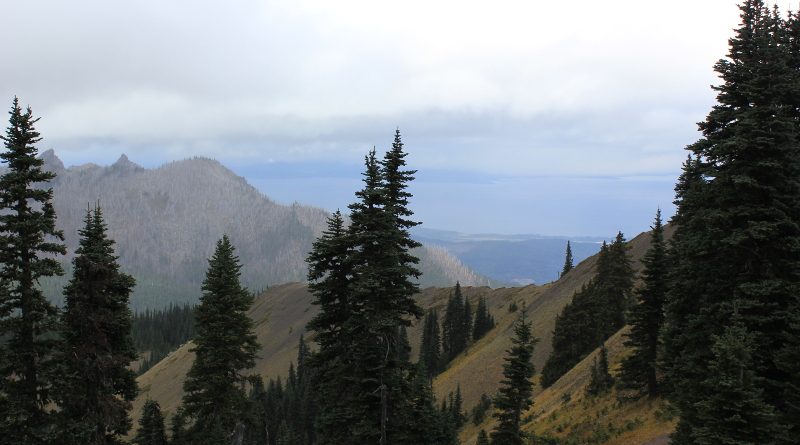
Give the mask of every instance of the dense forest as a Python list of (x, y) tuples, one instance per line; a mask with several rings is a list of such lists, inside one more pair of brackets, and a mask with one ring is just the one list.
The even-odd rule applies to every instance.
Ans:
[[(800, 432), (800, 136), (800, 13), (786, 15), (760, 0), (746, 0), (740, 5), (742, 22), (729, 42), (729, 55), (714, 66), (722, 81), (716, 88), (718, 102), (699, 126), (703, 137), (686, 148), (689, 153), (675, 187), (677, 212), (669, 222), (670, 238), (658, 209), (639, 270), (633, 267), (624, 234), (603, 245), (587, 281), (555, 317), (551, 352), (538, 378), (533, 359), (540, 341), (531, 319), (532, 308), (511, 299), (504, 308), (515, 320), (501, 334), (484, 297), (469, 299), (458, 281), (441, 311), (419, 304), (420, 245), (409, 233), (418, 224), (410, 207), (409, 184), (414, 180), (399, 129), (388, 151), (366, 153), (361, 185), (346, 215), (337, 211), (325, 219), (325, 228), (314, 234), (305, 263), (314, 310), (285, 379), (251, 372), (261, 349), (254, 319), (247, 317), (256, 300), (244, 281), (250, 267), (239, 255), (238, 238), (221, 235), (207, 254), (186, 260), (204, 271), (198, 304), (133, 314), (130, 301), (137, 279), (125, 271), (103, 202), (80, 209), (84, 223), (67, 229), (78, 234), (69, 267), (65, 270), (66, 234), (57, 228), (52, 184), (58, 178), (38, 152), (37, 118), (14, 97), (0, 157), (6, 167), (0, 178), (0, 435), (4, 443), (25, 445), (118, 444), (130, 439), (138, 445), (348, 445), (373, 444), (458, 445), (460, 429), (476, 425), (476, 444), (509, 445), (580, 442), (531, 433), (525, 428), (536, 416), (534, 396), (538, 383), (546, 391), (591, 358), (583, 404), (596, 403), (613, 389), (619, 395), (613, 409), (623, 410), (637, 400), (664, 398), (677, 417), (671, 444), (794, 444)], [(496, 393), (482, 396), (473, 408), (464, 407), (461, 383), (437, 401), (432, 382), (457, 364), (471, 346), (500, 334), (510, 337), (509, 347), (502, 352), (502, 376)], [(188, 339), (193, 359), (183, 384), (180, 408), (165, 414), (157, 401), (146, 401), (135, 429), (130, 412), (139, 389), (133, 364), (149, 353), (140, 370)], [(611, 367), (607, 342), (621, 334), (628, 351), (617, 370)], [(40, 285), (63, 276), (63, 307), (54, 306)], [(568, 244), (560, 280), (568, 280), (578, 271)], [(408, 331), (417, 322), (423, 326), (414, 362)], [(603, 443), (599, 434), (589, 443)]]

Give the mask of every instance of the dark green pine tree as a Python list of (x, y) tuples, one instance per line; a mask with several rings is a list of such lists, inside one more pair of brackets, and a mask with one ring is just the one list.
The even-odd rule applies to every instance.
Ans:
[(711, 396), (697, 403), (699, 424), (692, 432), (693, 443), (700, 445), (735, 444), (749, 445), (772, 444), (781, 434), (774, 408), (763, 400), (763, 391), (755, 384), (755, 373), (752, 368), (753, 336), (735, 321), (733, 326), (726, 328), (723, 335), (714, 338), (713, 357), (709, 365), (708, 385), (715, 386), (715, 391)]
[[(800, 433), (800, 419), (791, 408), (791, 383), (800, 377), (797, 365), (787, 368), (776, 358), (791, 345), (790, 339), (799, 335), (792, 321), (792, 313), (798, 311), (797, 298), (800, 275), (800, 140), (800, 102), (798, 92), (800, 77), (791, 26), (759, 0), (747, 0), (740, 5), (742, 22), (729, 42), (729, 55), (714, 66), (723, 81), (717, 88), (717, 103), (699, 126), (704, 137), (688, 147), (692, 156), (677, 186), (676, 231), (672, 239), (673, 272), (665, 310), (663, 363), (671, 400), (680, 412), (680, 421), (672, 440), (675, 445), (696, 443), (697, 432), (715, 423), (700, 413), (703, 402), (716, 398), (722, 387), (709, 378), (715, 338), (723, 335), (735, 311), (743, 328), (753, 336), (751, 358), (754, 384), (761, 391), (764, 403), (775, 409), (777, 424), (786, 428), (773, 436), (773, 443), (793, 444)], [(770, 425), (749, 424), (750, 431), (771, 429)]]
[(312, 355), (309, 363), (318, 377), (316, 389), (319, 413), (316, 420), (319, 444), (351, 444), (350, 428), (351, 420), (348, 407), (355, 403), (356, 394), (350, 390), (354, 384), (351, 374), (353, 365), (350, 352), (355, 345), (355, 339), (352, 333), (355, 321), (350, 318), (357, 314), (355, 301), (351, 298), (349, 289), (351, 277), (352, 264), (349, 259), (352, 249), (351, 241), (340, 212), (336, 211), (329, 219), (327, 230), (314, 242), (312, 250), (307, 260), (309, 264), (309, 287), (314, 296), (313, 303), (321, 309), (306, 327), (315, 333), (318, 351)]
[(597, 266), (595, 303), (596, 315), (594, 319), (596, 323), (596, 332), (600, 337), (599, 343), (607, 339), (614, 334), (626, 324), (626, 314), (633, 302), (633, 294), (634, 272), (630, 263), (630, 259), (627, 252), (629, 248), (622, 233), (619, 231), (613, 242), (609, 244), (605, 255), (601, 254), (598, 258)]
[(460, 354), (466, 347), (466, 341), (469, 333), (464, 331), (465, 323), (464, 318), (465, 312), (463, 295), (461, 289), (460, 284), (457, 281), (454, 292), (449, 298), (442, 324), (442, 344), (443, 360), (445, 364), (448, 363)]
[(184, 385), (183, 408), (189, 422), (189, 433), (192, 444), (225, 444), (237, 424), (242, 420), (248, 404), (247, 395), (244, 391), (245, 377), (241, 371), (252, 368), (259, 346), (253, 331), (253, 324), (247, 313), (253, 301), (253, 297), (239, 282), (241, 266), (227, 235), (218, 241), (202, 286), (203, 293), (196, 311), (196, 334), (192, 351), (196, 355)]
[(638, 290), (638, 303), (633, 306), (628, 315), (628, 323), (632, 327), (625, 342), (626, 347), (632, 348), (632, 353), (623, 360), (619, 378), (620, 387), (653, 397), (659, 393), (657, 374), (657, 356), (659, 348), (659, 335), (663, 322), (663, 308), (668, 286), (668, 278), (670, 263), (665, 244), (660, 209), (658, 209), (652, 229), (650, 248), (643, 258), (642, 285)]
[(512, 340), (512, 347), (508, 350), (503, 367), (503, 379), (499, 390), (494, 400), (495, 411), (494, 416), (498, 422), (491, 434), (492, 445), (522, 445), (524, 440), (521, 428), (521, 418), (523, 413), (532, 406), (533, 385), (531, 380), (535, 372), (532, 357), (535, 345), (539, 340), (533, 336), (530, 322), (526, 320), (526, 308), (523, 306), (520, 316), (514, 327), (514, 336)]
[(93, 210), (87, 211), (85, 226), (80, 232), (81, 239), (73, 263), (73, 276), (64, 290), (65, 306), (62, 321), (63, 352), (60, 356), (62, 374), (58, 399), (64, 421), (62, 443), (100, 445), (120, 443), (121, 437), (126, 435), (132, 426), (129, 411), (138, 390), (134, 374), (129, 365), (138, 358), (131, 335), (132, 317), (128, 304), (135, 282), (132, 276), (121, 272), (114, 250), (114, 241), (108, 238), (101, 208), (98, 204)]
[(390, 420), (403, 418), (398, 415), (409, 400), (411, 364), (398, 360), (396, 334), (399, 326), (409, 326), (411, 318), (419, 318), (423, 313), (412, 297), (419, 290), (414, 280), (421, 274), (416, 267), (418, 260), (410, 251), (417, 243), (411, 239), (408, 230), (418, 223), (409, 220), (407, 182), (413, 179), (414, 171), (405, 170), (405, 155), (398, 131), (391, 149), (379, 163), (373, 149), (365, 159), (364, 188), (356, 193), (358, 201), (349, 206), (351, 225), (345, 230), (334, 229), (335, 224), (329, 224), (329, 231), (316, 243), (309, 258), (311, 287), (321, 311), (308, 327), (316, 332), (320, 347), (314, 361), (318, 376), (320, 412), (317, 423), (319, 443), (353, 444), (362, 443), (385, 443), (408, 426)]
[(477, 442), (476, 440), (476, 445), (489, 445), (489, 440), (486, 431), (483, 429), (481, 429), (478, 435)]
[(559, 277), (563, 277), (565, 275), (574, 268), (573, 261), (573, 256), (570, 241), (568, 240), (566, 248), (565, 258), (565, 262)]
[(167, 436), (166, 438), (164, 419), (159, 404), (153, 400), (147, 400), (142, 409), (142, 413), (139, 422), (139, 428), (136, 435), (132, 442), (137, 445), (167, 445)]
[(464, 338), (464, 349), (469, 343), (472, 338), (473, 326), (473, 318), (472, 307), (470, 303), (468, 298), (464, 297), (464, 312), (462, 321), (463, 325), (461, 331)]
[(485, 297), (481, 296), (478, 300), (474, 320), (472, 334), (472, 340), (476, 341), (481, 338), (494, 327), (494, 320), (489, 311)]
[(604, 343), (600, 348), (598, 356), (594, 358), (593, 365), (590, 371), (591, 375), (590, 382), (587, 388), (587, 393), (595, 396), (606, 392), (613, 386), (614, 380), (609, 371), (609, 367), (607, 350)]
[(543, 387), (548, 387), (617, 331), (625, 325), (625, 312), (630, 305), (633, 282), (633, 272), (627, 252), (624, 236), (619, 232), (614, 242), (610, 244), (603, 243), (597, 261), (595, 277), (575, 294), (572, 300), (557, 317), (553, 334), (553, 349), (542, 371), (541, 383)]
[(42, 139), (34, 127), (38, 119), (33, 117), (30, 107), (24, 113), (15, 96), (10, 113), (9, 125), (3, 138), (6, 151), (0, 155), (8, 170), (0, 177), (0, 339), (0, 400), (6, 411), (0, 425), (0, 436), (8, 443), (30, 445), (46, 443), (51, 440), (54, 432), (54, 418), (52, 414), (54, 353), (58, 348), (58, 338), (52, 333), (56, 330), (57, 310), (46, 300), (38, 284), (40, 279), (63, 274), (56, 256), (65, 254), (62, 232), (56, 229), (56, 216), (52, 204), (53, 188), (44, 188), (56, 175), (42, 170), (43, 160), (37, 157), (36, 143)]
[(440, 370), (440, 363), (442, 362), (441, 351), (441, 342), (440, 338), (438, 316), (435, 309), (430, 309), (424, 319), (420, 350), (420, 362), (426, 364), (424, 368), (427, 374), (429, 380), (436, 376)]

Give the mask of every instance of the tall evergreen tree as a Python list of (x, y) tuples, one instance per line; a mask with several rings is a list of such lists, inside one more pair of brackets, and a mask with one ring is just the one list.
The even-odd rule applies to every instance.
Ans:
[(352, 275), (352, 264), (349, 258), (353, 247), (341, 214), (338, 210), (329, 218), (327, 230), (314, 242), (312, 250), (307, 260), (309, 264), (309, 287), (315, 298), (313, 303), (320, 307), (320, 311), (309, 323), (307, 328), (315, 333), (318, 350), (311, 358), (310, 362), (319, 378), (316, 390), (319, 404), (319, 414), (316, 421), (320, 444), (349, 444), (351, 415), (347, 412), (349, 406), (354, 403), (355, 395), (351, 388), (353, 384), (351, 373), (353, 364), (349, 351), (356, 345), (352, 333), (354, 321), (350, 318), (357, 313), (356, 303), (351, 297), (349, 288)]
[(128, 302), (136, 280), (121, 271), (114, 250), (114, 241), (107, 237), (107, 228), (99, 205), (86, 213), (85, 226), (80, 232), (81, 239), (73, 263), (73, 276), (64, 291), (65, 308), (62, 320), (63, 353), (60, 357), (62, 374), (58, 397), (65, 429), (62, 443), (100, 445), (120, 443), (121, 437), (127, 434), (131, 427), (129, 411), (138, 391), (135, 376), (129, 365), (138, 358), (131, 335), (132, 317)]
[(164, 420), (159, 404), (153, 400), (147, 400), (142, 409), (142, 413), (139, 422), (139, 428), (136, 435), (132, 442), (137, 445), (167, 445)]
[(701, 423), (692, 432), (693, 442), (699, 445), (734, 444), (773, 444), (781, 433), (778, 423), (778, 418), (772, 406), (764, 402), (762, 390), (755, 384), (755, 373), (752, 368), (753, 336), (735, 322), (734, 325), (727, 328), (722, 336), (715, 336), (712, 348), (713, 356), (709, 366), (708, 384), (715, 386), (715, 391), (707, 398), (697, 403), (698, 417)]
[[(791, 320), (796, 311), (800, 264), (800, 159), (798, 135), (800, 109), (798, 57), (792, 42), (791, 18), (788, 22), (769, 10), (762, 0), (745, 0), (740, 7), (742, 22), (729, 42), (729, 55), (714, 66), (723, 83), (715, 88), (718, 102), (699, 126), (703, 137), (687, 148), (692, 154), (676, 187), (678, 211), (672, 245), (674, 268), (666, 308), (663, 362), (671, 399), (680, 411), (680, 421), (672, 442), (677, 445), (696, 443), (696, 436), (713, 422), (701, 411), (702, 403), (714, 399), (723, 388), (709, 377), (715, 339), (723, 334), (735, 311), (743, 328), (753, 336), (751, 359), (755, 385), (762, 391), (763, 402), (774, 409), (784, 430), (773, 435), (775, 444), (793, 443), (800, 432), (800, 421), (790, 408), (790, 383), (800, 378), (798, 367), (784, 368), (776, 357), (790, 345), (790, 338), (800, 335)], [(749, 428), (754, 432), (762, 426), (751, 424)]]
[(526, 309), (523, 305), (521, 313), (514, 327), (514, 337), (512, 337), (512, 347), (508, 350), (503, 367), (503, 379), (497, 395), (494, 400), (496, 411), (494, 415), (498, 422), (491, 435), (493, 445), (520, 445), (524, 443), (521, 428), (521, 416), (532, 404), (533, 385), (531, 380), (535, 372), (532, 357), (535, 345), (539, 340), (533, 336), (530, 322), (526, 320)]
[(464, 319), (465, 313), (465, 304), (459, 281), (457, 282), (453, 294), (449, 297), (442, 325), (442, 348), (444, 363), (448, 363), (466, 349), (466, 342), (470, 332), (465, 330), (466, 323)]
[(472, 340), (476, 341), (481, 338), (490, 330), (494, 327), (494, 322), (487, 305), (485, 296), (479, 297), (475, 313), (472, 334)]
[(597, 261), (595, 277), (575, 294), (572, 300), (556, 318), (553, 340), (553, 349), (542, 371), (541, 383), (543, 387), (548, 387), (617, 331), (625, 325), (625, 313), (632, 299), (633, 273), (623, 235), (619, 233), (612, 244), (603, 243)]
[(486, 431), (483, 429), (481, 429), (478, 435), (476, 445), (489, 445), (489, 440)]
[(30, 108), (23, 112), (15, 96), (10, 112), (9, 125), (2, 139), (7, 150), (0, 155), (8, 170), (0, 177), (0, 340), (0, 396), (6, 411), (0, 423), (0, 436), (10, 443), (25, 445), (43, 444), (52, 439), (54, 417), (51, 412), (53, 397), (53, 356), (59, 340), (53, 335), (57, 322), (56, 309), (47, 301), (38, 285), (40, 279), (63, 274), (56, 256), (65, 254), (62, 232), (56, 229), (56, 216), (52, 204), (53, 188), (42, 188), (56, 176), (42, 169), (43, 160), (37, 157), (36, 143), (42, 139), (34, 126), (39, 118), (34, 118)]
[(397, 131), (393, 147), (379, 163), (373, 149), (365, 159), (364, 187), (355, 194), (359, 200), (349, 206), (351, 225), (346, 229), (335, 230), (334, 223), (329, 224), (329, 230), (315, 245), (309, 258), (311, 287), (322, 310), (309, 327), (317, 332), (320, 350), (314, 361), (319, 374), (320, 388), (320, 415), (318, 419), (318, 437), (322, 443), (386, 443), (388, 438), (399, 434), (405, 426), (390, 420), (403, 418), (394, 415), (407, 404), (410, 390), (410, 364), (398, 358), (396, 336), (397, 328), (410, 325), (409, 318), (418, 318), (423, 314), (412, 297), (419, 290), (414, 280), (421, 274), (416, 267), (418, 260), (410, 251), (417, 243), (411, 239), (408, 230), (418, 223), (409, 220), (407, 182), (413, 179), (414, 171), (405, 169), (403, 146)]
[(183, 409), (190, 422), (189, 433), (193, 444), (220, 444), (226, 441), (242, 418), (247, 406), (247, 396), (244, 391), (245, 377), (241, 371), (252, 368), (259, 345), (253, 332), (252, 320), (246, 314), (253, 302), (253, 297), (239, 282), (241, 266), (227, 235), (218, 241), (202, 286), (203, 292), (200, 304), (196, 310), (196, 334), (192, 351), (196, 355), (184, 385)]
[(424, 320), (423, 327), (420, 350), (420, 361), (425, 364), (425, 371), (429, 380), (438, 374), (440, 370), (440, 364), (442, 360), (441, 353), (441, 344), (439, 330), (438, 316), (435, 309), (429, 309)]
[(574, 268), (573, 261), (573, 256), (570, 241), (568, 240), (566, 248), (565, 258), (565, 262), (559, 277), (563, 277), (565, 275)]
[(598, 395), (603, 393), (610, 389), (613, 386), (614, 380), (609, 371), (608, 354), (604, 344), (602, 344), (598, 356), (594, 357), (593, 365), (590, 372), (591, 376), (590, 382), (587, 389), (587, 393), (591, 395)]
[(660, 209), (658, 209), (652, 229), (650, 248), (643, 258), (642, 285), (638, 290), (639, 302), (634, 305), (629, 313), (628, 320), (631, 330), (624, 345), (634, 350), (622, 363), (620, 378), (620, 385), (624, 388), (646, 393), (652, 397), (658, 395), (657, 364), (657, 356), (659, 348), (659, 335), (663, 321), (663, 313), (668, 284), (669, 261), (664, 240)]

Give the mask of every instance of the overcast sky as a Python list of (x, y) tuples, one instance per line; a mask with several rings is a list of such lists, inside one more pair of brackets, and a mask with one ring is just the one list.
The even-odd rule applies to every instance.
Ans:
[(682, 148), (697, 139), (696, 125), (714, 103), (712, 64), (726, 53), (727, 41), (738, 22), (738, 10), (733, 0), (605, 1), (574, 0), (568, 3), (536, 1), (254, 1), (50, 1), (4, 2), (0, 8), (0, 99), (8, 103), (15, 94), (41, 118), (42, 149), (53, 147), (66, 164), (111, 163), (122, 153), (146, 167), (199, 154), (219, 159), (278, 201), (308, 203), (331, 209), (348, 205), (358, 185), (361, 158), (370, 147), (387, 148), (398, 125), (403, 132), (411, 166), (420, 170), (413, 189), (416, 214), (428, 227), (480, 232), (606, 235), (621, 230), (632, 235), (647, 228), (658, 205), (671, 214), (672, 186), (685, 154)]

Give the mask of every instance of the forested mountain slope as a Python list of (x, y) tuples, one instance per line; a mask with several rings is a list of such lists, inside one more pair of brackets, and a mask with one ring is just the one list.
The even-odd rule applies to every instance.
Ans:
[[(488, 307), (496, 322), (496, 327), (482, 338), (473, 344), (450, 364), (449, 368), (435, 379), (434, 388), (439, 400), (460, 385), (465, 407), (468, 411), (476, 404), (482, 394), (493, 395), (499, 386), (505, 349), (509, 348), (513, 322), (519, 314), (510, 310), (513, 302), (519, 309), (525, 303), (536, 336), (540, 339), (534, 354), (535, 367), (540, 371), (551, 350), (551, 340), (555, 317), (571, 299), (573, 294), (592, 277), (596, 255), (582, 262), (560, 280), (542, 287), (531, 286), (519, 288), (462, 287), (463, 294), (474, 305), (480, 296), (486, 297)], [(317, 310), (304, 284), (293, 283), (271, 288), (259, 296), (249, 314), (255, 322), (258, 339), (262, 346), (254, 371), (266, 378), (286, 376), (290, 363), (295, 360), (300, 336), (307, 322), (313, 317)], [(188, 343), (138, 378), (141, 390), (132, 414), (138, 417), (139, 410), (147, 397), (157, 400), (165, 411), (174, 412), (181, 398), (181, 385), (193, 359)], [(417, 298), (423, 309), (437, 308), (442, 314), (453, 289), (431, 287), (421, 291)], [(640, 267), (639, 261), (649, 246), (649, 234), (641, 234), (629, 242), (631, 256), (635, 269)], [(421, 335), (421, 319), (409, 331), (413, 361), (417, 358)], [(467, 428), (462, 434), (463, 443), (473, 443), (477, 430)]]

